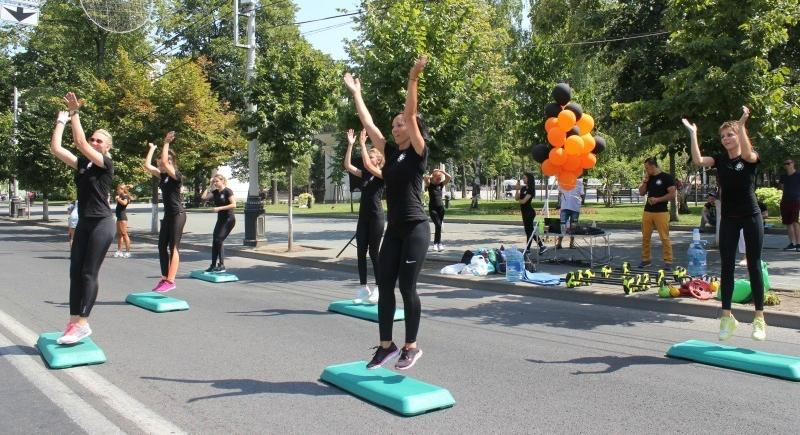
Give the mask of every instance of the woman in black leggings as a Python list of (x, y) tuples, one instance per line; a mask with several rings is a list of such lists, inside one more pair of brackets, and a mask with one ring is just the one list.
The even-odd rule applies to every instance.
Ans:
[(203, 193), (201, 198), (205, 201), (213, 201), (214, 206), (211, 210), (217, 214), (217, 219), (213, 233), (212, 250), (212, 261), (210, 266), (205, 272), (218, 273), (222, 273), (227, 272), (224, 263), (224, 242), (234, 227), (236, 222), (234, 212), (236, 205), (236, 200), (233, 191), (227, 187), (227, 180), (222, 174), (216, 174), (211, 179), (210, 185)]
[(443, 251), (443, 247), (441, 243), (441, 237), (443, 221), (445, 213), (443, 198), (443, 191), (445, 186), (451, 181), (452, 177), (441, 169), (434, 169), (430, 176), (424, 176), (425, 186), (429, 194), (429, 212), (431, 220), (434, 225), (434, 239), (430, 249), (432, 251)]
[[(535, 175), (531, 173), (524, 173), (525, 186), (521, 186), (520, 181), (517, 181), (516, 190), (516, 199), (520, 205), (521, 214), (526, 235), (526, 242), (524, 252), (526, 255), (530, 248), (531, 237), (534, 232), (534, 222), (536, 214), (531, 204), (532, 200), (535, 196)], [(549, 249), (544, 246), (542, 239), (535, 235), (532, 239), (538, 243), (538, 254), (542, 255)]]
[[(375, 369), (400, 353), (400, 358), (394, 367), (402, 371), (411, 368), (422, 354), (417, 344), (417, 334), (419, 327), (421, 312), (420, 300), (416, 290), (416, 283), (425, 258), (430, 237), (430, 229), (421, 200), (422, 196), (423, 175), (427, 165), (428, 149), (426, 145), (427, 128), (417, 112), (417, 91), (418, 79), (428, 60), (423, 57), (416, 61), (409, 74), (405, 109), (392, 120), (392, 136), (398, 148), (385, 147), (387, 140), (376, 126), (362, 99), (360, 81), (347, 73), (344, 78), (345, 84), (353, 96), (359, 117), (375, 148), (385, 156), (385, 164), (382, 171), (387, 194), (388, 224), (379, 255), (379, 297), (378, 308), (380, 343), (366, 368)], [(396, 306), (394, 288), (398, 281), (404, 303), (406, 338), (404, 347), (400, 351), (392, 340), (392, 330)], [(366, 158), (364, 164), (373, 175), (376, 170)]]
[(183, 205), (181, 190), (183, 178), (177, 167), (176, 153), (169, 148), (170, 144), (175, 137), (175, 132), (169, 132), (165, 137), (161, 155), (158, 161), (158, 168), (151, 164), (156, 145), (150, 143), (148, 153), (144, 163), (145, 169), (154, 176), (160, 177), (160, 186), (164, 207), (164, 216), (161, 223), (158, 246), (161, 271), (161, 278), (152, 291), (161, 293), (176, 289), (175, 281), (180, 261), (179, 247), (182, 234), (186, 221), (186, 216)]
[(760, 162), (758, 153), (754, 151), (746, 129), (746, 122), (749, 117), (749, 109), (743, 106), (743, 113), (739, 121), (729, 121), (722, 124), (719, 132), (724, 151), (714, 156), (702, 156), (699, 149), (696, 125), (683, 118), (683, 124), (690, 133), (692, 158), (696, 165), (716, 168), (722, 207), (719, 234), (719, 247), (721, 264), (722, 315), (720, 319), (719, 339), (724, 341), (731, 337), (738, 323), (731, 313), (731, 305), (734, 286), (734, 274), (736, 253), (740, 229), (743, 233), (746, 247), (745, 252), (755, 310), (753, 323), (752, 338), (759, 341), (766, 340), (766, 324), (764, 318), (764, 287), (761, 266), (761, 253), (764, 235), (762, 218), (755, 192), (756, 167)]
[[(73, 344), (90, 335), (92, 331), (88, 323), (88, 319), (98, 294), (98, 276), (100, 267), (113, 240), (115, 226), (108, 200), (108, 196), (111, 189), (114, 169), (109, 153), (112, 146), (112, 136), (105, 130), (96, 130), (87, 141), (81, 125), (78, 112), (80, 104), (74, 93), (70, 92), (65, 97), (70, 112), (59, 112), (52, 136), (50, 150), (57, 158), (76, 170), (75, 177), (79, 218), (70, 255), (70, 319), (64, 332), (57, 342), (61, 344)], [(62, 147), (62, 137), (65, 126), (68, 120), (71, 124), (74, 142), (81, 155), (76, 156)]]
[[(358, 270), (360, 285), (355, 302), (359, 303), (366, 301), (372, 304), (377, 304), (379, 299), (378, 289), (370, 290), (367, 281), (367, 252), (371, 260), (376, 281), (378, 282), (379, 271), (378, 258), (381, 241), (384, 231), (384, 213), (382, 205), (382, 199), (384, 184), (381, 169), (384, 163), (382, 154), (374, 148), (368, 151), (366, 147), (366, 130), (362, 130), (359, 139), (362, 157), (362, 161), (369, 161), (374, 173), (355, 167), (352, 163), (352, 148), (355, 142), (355, 132), (351, 129), (347, 132), (348, 145), (343, 162), (345, 170), (361, 179), (359, 215), (356, 233)], [(368, 167), (365, 162), (364, 167)]]

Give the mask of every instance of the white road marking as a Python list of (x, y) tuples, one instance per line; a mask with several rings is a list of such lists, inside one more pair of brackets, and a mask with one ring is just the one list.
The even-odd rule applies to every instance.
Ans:
[[(133, 423), (146, 433), (171, 434), (181, 434), (185, 433), (182, 429), (165, 419), (92, 370), (88, 367), (77, 367), (62, 371), (71, 377), (117, 413)], [(0, 309), (0, 324), (23, 342), (34, 345), (39, 336)], [(71, 407), (74, 399), (80, 399), (75, 393), (70, 390), (37, 361), (29, 356), (25, 356), (31, 364), (35, 364), (41, 372), (62, 385), (69, 391), (69, 404)], [(82, 428), (86, 415), (80, 415), (81, 421), (70, 415)], [(108, 425), (102, 431), (86, 430), (90, 433), (108, 433)], [(112, 424), (97, 411), (90, 407), (93, 412), (103, 418), (107, 423)], [(42, 390), (51, 400), (56, 401), (53, 396)], [(122, 431), (118, 428), (112, 425), (118, 433)], [(46, 377), (37, 372), (38, 377)]]

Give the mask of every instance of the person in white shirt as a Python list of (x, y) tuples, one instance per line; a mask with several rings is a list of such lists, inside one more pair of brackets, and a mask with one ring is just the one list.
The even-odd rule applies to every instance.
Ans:
[[(570, 190), (565, 190), (559, 187), (560, 205), (560, 220), (563, 228), (568, 228), (568, 221), (570, 226), (575, 226), (578, 222), (584, 191), (582, 178), (578, 178), (574, 188)], [(558, 237), (556, 249), (562, 249), (562, 243), (563, 237)], [(574, 237), (570, 237), (570, 249), (574, 249)]]

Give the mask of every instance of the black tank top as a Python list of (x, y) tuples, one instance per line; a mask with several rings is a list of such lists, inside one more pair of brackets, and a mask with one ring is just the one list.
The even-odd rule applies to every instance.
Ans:
[(117, 201), (115, 201), (116, 203), (115, 212), (118, 217), (122, 215), (123, 212), (124, 214), (129, 203), (130, 199), (128, 195), (121, 195), (121, 199), (127, 202), (126, 203), (125, 205), (121, 204)]
[(184, 211), (181, 191), (182, 179), (182, 175), (176, 168), (176, 179), (171, 178), (166, 172), (161, 173), (161, 178), (160, 187), (162, 194), (165, 215), (173, 215), (185, 212)]
[(99, 218), (111, 216), (111, 210), (108, 200), (113, 178), (113, 162), (108, 156), (103, 156), (104, 168), (94, 165), (86, 156), (79, 156), (77, 160), (77, 169), (75, 173), (74, 179), (77, 189), (78, 210), (79, 218), (87, 217), (92, 218)]
[(532, 196), (525, 202), (520, 204), (520, 209), (523, 217), (528, 217), (535, 216), (535, 212), (531, 205), (532, 200), (535, 193), (535, 189), (531, 189), (527, 186), (522, 186), (520, 189), (520, 199), (524, 199), (528, 195)]
[(430, 182), (428, 187), (429, 197), (429, 208), (433, 209), (437, 208), (441, 208), (444, 206), (443, 201), (443, 184), (435, 184), (432, 182)]
[(427, 164), (428, 152), (428, 146), (424, 147), (423, 156), (418, 155), (412, 145), (401, 151), (395, 148), (386, 148), (386, 164), (382, 170), (387, 195), (388, 225), (400, 225), (428, 220), (422, 204), (423, 176)]
[[(221, 192), (217, 189), (212, 191), (213, 203), (215, 207), (225, 206), (231, 204), (231, 198), (235, 194), (233, 194), (232, 190), (226, 187)], [(218, 217), (225, 217), (234, 215), (234, 209), (229, 209), (227, 210), (223, 210), (218, 212)]]

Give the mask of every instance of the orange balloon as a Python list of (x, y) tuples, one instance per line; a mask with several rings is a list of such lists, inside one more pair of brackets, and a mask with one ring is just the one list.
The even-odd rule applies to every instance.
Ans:
[(559, 186), (562, 190), (567, 191), (574, 189), (577, 183), (566, 184), (562, 182), (559, 182)]
[(562, 171), (558, 176), (559, 185), (570, 185), (575, 186), (577, 182), (577, 177), (574, 173), (567, 171)]
[(583, 139), (579, 135), (574, 135), (566, 138), (564, 147), (568, 155), (574, 156), (579, 155), (583, 153), (584, 143)]
[(542, 171), (545, 176), (553, 176), (559, 173), (562, 167), (554, 164), (549, 158), (543, 162), (541, 167)]
[(593, 153), (589, 153), (584, 155), (581, 157), (581, 167), (584, 169), (590, 169), (594, 167), (597, 161), (596, 157)]
[(593, 136), (589, 134), (588, 134), (580, 136), (584, 142), (583, 152), (584, 154), (589, 153), (593, 151), (596, 145), (596, 142)]
[(580, 173), (582, 166), (582, 160), (580, 156), (567, 156), (566, 161), (562, 166), (564, 170), (571, 172), (574, 174)]
[(563, 146), (566, 138), (566, 134), (557, 128), (551, 128), (547, 135), (548, 137), (548, 142), (554, 147), (559, 148)]
[(544, 127), (547, 133), (549, 133), (552, 128), (558, 125), (558, 118), (554, 117), (551, 117), (546, 120)]
[(576, 122), (576, 118), (575, 113), (569, 110), (562, 110), (558, 116), (558, 123), (559, 129), (566, 133), (574, 126)]
[(550, 151), (548, 160), (550, 160), (555, 165), (561, 166), (566, 162), (567, 158), (563, 148), (554, 148)]
[(585, 135), (591, 132), (594, 127), (594, 119), (588, 113), (583, 113), (582, 117), (577, 122), (578, 127), (581, 135)]

